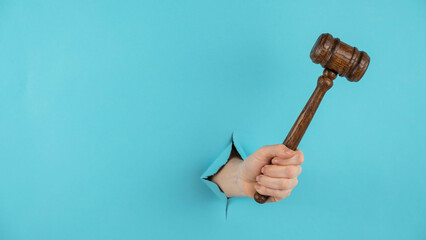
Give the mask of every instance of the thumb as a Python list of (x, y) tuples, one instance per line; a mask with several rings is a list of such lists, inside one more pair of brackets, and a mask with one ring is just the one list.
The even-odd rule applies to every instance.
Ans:
[(248, 168), (252, 176), (254, 175), (256, 176), (260, 174), (260, 171), (262, 167), (266, 165), (271, 164), (271, 160), (275, 157), (282, 158), (288, 158), (292, 157), (295, 153), (296, 152), (288, 148), (283, 144), (277, 144), (275, 145), (267, 145), (263, 146), (251, 155), (248, 158), (246, 162)]
[(253, 154), (253, 158), (257, 159), (256, 160), (265, 164), (269, 164), (272, 158), (276, 157), (279, 158), (287, 158), (292, 157), (295, 153), (296, 152), (288, 148), (283, 144), (276, 144), (274, 145), (267, 145), (263, 146), (260, 148), (254, 153)]

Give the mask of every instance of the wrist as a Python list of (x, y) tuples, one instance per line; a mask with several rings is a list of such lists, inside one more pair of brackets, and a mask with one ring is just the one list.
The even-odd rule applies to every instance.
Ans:
[(212, 181), (216, 183), (219, 187), (225, 194), (228, 197), (243, 197), (247, 196), (244, 190), (244, 186), (241, 177), (241, 172), (242, 168), (243, 160), (237, 157), (232, 157), (218, 173), (213, 176)]

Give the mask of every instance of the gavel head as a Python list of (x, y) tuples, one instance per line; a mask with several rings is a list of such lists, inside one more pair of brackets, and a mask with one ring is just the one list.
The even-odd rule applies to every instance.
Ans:
[(362, 77), (366, 71), (369, 65), (370, 59), (367, 53), (360, 51), (355, 47), (352, 47), (343, 42), (341, 42), (339, 38), (335, 38), (330, 34), (326, 33), (320, 35), (313, 47), (311, 51), (310, 56), (313, 62), (321, 64), (325, 68), (330, 70), (343, 77), (345, 77), (350, 81), (359, 81)]

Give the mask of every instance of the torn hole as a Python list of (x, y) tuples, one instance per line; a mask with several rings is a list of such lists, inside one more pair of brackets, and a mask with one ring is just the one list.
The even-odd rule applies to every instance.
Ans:
[(202, 176), (201, 178), (210, 188), (214, 193), (226, 202), (225, 207), (225, 219), (227, 218), (228, 206), (229, 200), (230, 198), (226, 196), (222, 189), (221, 189), (219, 185), (212, 181), (213, 177), (220, 172), (229, 161), (231, 159), (236, 157), (240, 159), (244, 160), (246, 156), (239, 145), (235, 143), (234, 138), (234, 134), (232, 134), (232, 138), (231, 144), (227, 146), (225, 150), (221, 153), (217, 159), (213, 162)]
[[(229, 161), (231, 159), (235, 157), (242, 159), (241, 155), (240, 155), (235, 146), (233, 140), (232, 143), (232, 147), (231, 152), (228, 158), (227, 162), (220, 167), (217, 172), (211, 175), (204, 179), (211, 181), (214, 176), (220, 172)], [(218, 185), (219, 189), (221, 188)]]

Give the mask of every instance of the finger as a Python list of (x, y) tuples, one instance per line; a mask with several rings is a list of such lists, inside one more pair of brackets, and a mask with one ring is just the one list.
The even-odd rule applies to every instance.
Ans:
[(277, 178), (295, 178), (301, 173), (302, 169), (303, 168), (299, 165), (282, 166), (280, 165), (265, 165), (261, 170), (262, 173), (267, 176)]
[(280, 190), (292, 189), (293, 188), (297, 185), (298, 181), (297, 178), (287, 179), (289, 178), (275, 178), (264, 175), (258, 175), (256, 179), (257, 183), (258, 183), (268, 188)]
[(283, 195), (279, 196), (270, 196), (265, 203), (272, 203), (277, 202), (285, 198), (289, 197), (292, 191), (292, 189), (288, 190), (283, 190), (281, 194)]
[(264, 195), (269, 196), (267, 202), (276, 202), (285, 198), (289, 196), (291, 192), (291, 190), (281, 190), (273, 189), (263, 186), (259, 184), (256, 184), (255, 187), (256, 191), (261, 194)]
[(278, 144), (274, 145), (267, 145), (263, 146), (256, 151), (253, 155), (253, 156), (256, 160), (265, 164), (269, 164), (272, 158), (276, 157), (285, 159), (290, 158), (296, 154), (296, 152), (286, 147), (285, 145), (281, 144)]
[(289, 158), (285, 158), (275, 157), (272, 159), (272, 164), (285, 166), (288, 165), (299, 165), (303, 163), (304, 161), (304, 156), (301, 150), (296, 150), (294, 155)]

